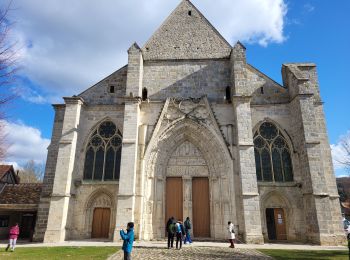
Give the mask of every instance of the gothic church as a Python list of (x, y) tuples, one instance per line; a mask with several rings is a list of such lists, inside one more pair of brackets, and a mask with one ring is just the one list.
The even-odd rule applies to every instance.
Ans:
[(136, 238), (143, 240), (161, 239), (165, 237), (165, 222), (171, 215), (180, 220), (190, 217), (193, 224), (192, 233), (195, 238), (225, 239), (227, 222), (232, 221), (239, 236), (247, 243), (261, 243), (276, 240), (334, 245), (344, 240), (338, 198), (315, 63), (290, 63), (282, 65), (283, 86), (246, 62), (246, 48), (239, 42), (232, 47), (189, 0), (183, 0), (142, 48), (133, 43), (128, 51), (128, 64), (113, 73), (80, 94), (64, 98), (64, 104), (53, 105), (55, 114), (51, 143), (49, 147), (44, 181), (37, 218), (34, 240), (49, 242), (94, 238), (119, 240), (118, 230), (125, 227), (127, 222), (134, 221)]

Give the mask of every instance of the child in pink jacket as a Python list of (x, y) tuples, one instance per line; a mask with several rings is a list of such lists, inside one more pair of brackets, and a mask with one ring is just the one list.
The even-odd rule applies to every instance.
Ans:
[(7, 252), (10, 247), (11, 247), (11, 251), (14, 251), (16, 244), (16, 242), (20, 232), (19, 231), (19, 227), (17, 222), (14, 227), (13, 225), (10, 229), (9, 234), (9, 243), (6, 249)]

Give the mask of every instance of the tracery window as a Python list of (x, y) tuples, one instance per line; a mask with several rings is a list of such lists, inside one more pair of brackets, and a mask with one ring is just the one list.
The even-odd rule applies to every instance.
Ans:
[(121, 151), (122, 140), (122, 136), (120, 132), (114, 123), (110, 121), (102, 122), (92, 135), (87, 146), (86, 151), (85, 161), (84, 168), (84, 180), (108, 181), (119, 180), (120, 173)]
[(258, 181), (275, 182), (286, 182), (293, 181), (293, 173), (290, 149), (289, 148), (285, 139), (278, 128), (273, 124), (269, 122), (264, 122), (257, 131), (254, 136), (254, 147), (255, 153), (256, 171), (257, 179)]

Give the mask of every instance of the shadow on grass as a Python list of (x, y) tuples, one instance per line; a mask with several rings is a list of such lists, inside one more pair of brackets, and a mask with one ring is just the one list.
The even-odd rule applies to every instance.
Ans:
[(313, 260), (331, 260), (335, 259), (338, 260), (345, 259), (349, 259), (349, 255), (348, 251), (338, 250), (312, 250), (308, 251), (304, 250), (282, 250), (262, 249), (257, 250), (278, 260), (282, 259), (285, 260), (308, 259)]

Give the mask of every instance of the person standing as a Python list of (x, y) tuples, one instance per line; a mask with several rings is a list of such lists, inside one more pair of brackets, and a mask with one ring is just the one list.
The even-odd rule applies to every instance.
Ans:
[(191, 218), (187, 217), (184, 223), (185, 235), (184, 244), (187, 244), (187, 242), (190, 243), (192, 243), (191, 236), (190, 237), (191, 224), (190, 219)]
[[(184, 229), (183, 225), (181, 221), (179, 221), (175, 224), (176, 236), (176, 249), (177, 249), (181, 249), (182, 247), (182, 237), (185, 232)], [(180, 243), (179, 248), (178, 248), (178, 244)]]
[(16, 223), (14, 227), (13, 225), (10, 229), (9, 234), (9, 241), (8, 246), (7, 246), (6, 250), (7, 252), (10, 247), (11, 247), (11, 251), (14, 251), (15, 249), (17, 239), (20, 233), (18, 223)]
[(122, 228), (120, 231), (120, 235), (123, 241), (123, 244), (122, 249), (124, 252), (124, 260), (131, 260), (131, 253), (134, 240), (134, 224), (133, 222), (129, 222), (127, 225), (127, 232), (125, 232)]
[(175, 221), (174, 217), (170, 217), (166, 225), (166, 230), (168, 237), (168, 249), (173, 248), (174, 239), (175, 231)]
[(227, 231), (228, 229), (228, 237), (230, 244), (230, 248), (234, 248), (235, 247), (234, 244), (235, 235), (233, 222), (232, 224), (230, 220), (228, 223)]

